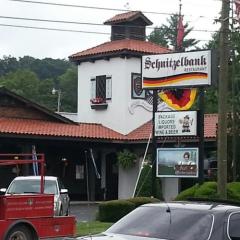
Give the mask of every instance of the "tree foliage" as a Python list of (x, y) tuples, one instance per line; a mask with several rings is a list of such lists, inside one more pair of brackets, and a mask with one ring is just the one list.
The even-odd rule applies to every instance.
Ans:
[(14, 92), (20, 95), (38, 103), (54, 111), (57, 109), (57, 96), (52, 94), (53, 87), (62, 91), (61, 100), (61, 111), (77, 112), (77, 70), (75, 65), (66, 60), (46, 58), (42, 60), (27, 56), (17, 59), (11, 56), (4, 56), (0, 61), (0, 85), (5, 87)]
[[(167, 24), (163, 24), (159, 27), (156, 27), (150, 34), (147, 38), (150, 41), (158, 44), (162, 46), (174, 49), (176, 47), (177, 37), (177, 32), (178, 22), (179, 16), (176, 14), (170, 16), (170, 18), (167, 18)], [(184, 32), (183, 47), (185, 50), (191, 47), (195, 47), (196, 45), (199, 41), (195, 39), (191, 38), (186, 38), (188, 35), (193, 29), (192, 27), (190, 28), (188, 23), (184, 23)]]

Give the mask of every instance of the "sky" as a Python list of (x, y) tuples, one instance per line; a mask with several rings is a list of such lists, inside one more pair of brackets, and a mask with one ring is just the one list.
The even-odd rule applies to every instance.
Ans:
[[(20, 57), (29, 56), (41, 59), (45, 58), (66, 59), (72, 54), (79, 52), (98, 45), (105, 42), (110, 41), (110, 26), (103, 25), (103, 22), (116, 15), (123, 12), (122, 10), (142, 11), (154, 24), (146, 29), (148, 35), (155, 27), (166, 23), (166, 19), (169, 18), (170, 14), (179, 12), (179, 6), (180, 0), (87, 0), (0, 0), (0, 59), (4, 56)], [(203, 46), (210, 39), (213, 32), (219, 29), (220, 25), (214, 23), (214, 19), (219, 18), (219, 14), (221, 10), (221, 0), (181, 0), (182, 8), (182, 13), (184, 16), (184, 23), (188, 22), (190, 27), (193, 27), (193, 31), (189, 34), (189, 38), (193, 38), (200, 40), (199, 47)], [(36, 19), (49, 21), (34, 21), (19, 19), (15, 18)], [(62, 29), (62, 31), (50, 30), (46, 30), (49, 29)], [(76, 22), (79, 24), (68, 23), (66, 22)], [(35, 28), (47, 28), (48, 29), (34, 29)], [(93, 23), (98, 25), (90, 25)]]

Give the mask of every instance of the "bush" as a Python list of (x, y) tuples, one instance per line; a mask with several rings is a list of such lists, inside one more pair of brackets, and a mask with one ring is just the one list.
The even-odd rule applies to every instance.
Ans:
[(99, 204), (99, 220), (103, 222), (115, 222), (130, 212), (135, 208), (135, 204), (129, 201), (125, 200), (111, 200), (113, 201), (109, 201), (102, 203)]
[(131, 198), (126, 200), (131, 202), (135, 205), (135, 209), (136, 208), (141, 205), (145, 204), (150, 203), (160, 202), (160, 200), (155, 198), (147, 197), (134, 197), (136, 198)]
[(107, 201), (99, 205), (98, 218), (99, 221), (106, 222), (115, 222), (139, 206), (145, 204), (149, 203), (160, 202), (160, 200), (155, 198), (145, 197), (135, 197), (137, 198), (132, 198), (124, 200), (117, 200)]
[(194, 197), (203, 198), (217, 198), (217, 183), (215, 182), (206, 182), (204, 183), (197, 188), (196, 188), (195, 192)]
[(195, 185), (185, 190), (178, 194), (176, 198), (175, 199), (176, 201), (187, 200), (187, 198), (194, 197), (196, 190), (199, 186), (198, 184)]
[(240, 182), (230, 182), (232, 183), (228, 183), (227, 186), (227, 193), (228, 199), (235, 200), (236, 200), (240, 201)]
[[(199, 185), (197, 184), (192, 187), (185, 190), (178, 194), (178, 196), (174, 199), (178, 201), (181, 200), (187, 200), (188, 198), (192, 198), (219, 199), (219, 197), (217, 193), (217, 183), (215, 182), (206, 182), (201, 185)], [(240, 182), (232, 182), (227, 184), (227, 200), (233, 201), (236, 202), (240, 202)]]

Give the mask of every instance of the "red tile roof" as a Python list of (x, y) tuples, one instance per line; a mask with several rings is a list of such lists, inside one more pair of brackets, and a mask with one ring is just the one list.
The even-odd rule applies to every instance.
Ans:
[(120, 53), (123, 51), (130, 51), (135, 53), (146, 54), (157, 54), (166, 53), (170, 51), (170, 50), (164, 47), (162, 47), (154, 43), (139, 40), (127, 39), (121, 39), (123, 40), (119, 40), (107, 42), (104, 43), (94, 47), (72, 55), (69, 58), (73, 60), (77, 60), (83, 58), (88, 57), (105, 54), (109, 54)]
[[(209, 139), (212, 138), (216, 138), (216, 132), (218, 120), (218, 114), (205, 114), (204, 119), (204, 136)], [(152, 130), (152, 122), (150, 121), (146, 123), (133, 131), (127, 135), (127, 138), (133, 140), (144, 140), (148, 139), (150, 134)], [(188, 138), (190, 137), (185, 137)]]
[(204, 136), (208, 137), (209, 138), (216, 138), (217, 132), (218, 116), (218, 114), (205, 114), (204, 119)]
[(143, 15), (141, 11), (129, 11), (131, 12), (121, 13), (123, 14), (118, 14), (104, 22), (104, 24), (114, 24), (123, 22), (130, 21), (138, 17), (140, 17), (144, 18), (144, 19), (148, 25), (151, 25), (152, 23), (150, 20), (145, 17), (145, 15)]
[(116, 132), (110, 129), (99, 124), (94, 124), (82, 123), (78, 125), (73, 124), (57, 123), (45, 121), (37, 120), (22, 119), (6, 118), (0, 118), (0, 133), (11, 134), (37, 135), (44, 136), (63, 137), (84, 138), (107, 139), (111, 139), (115, 140), (123, 138), (122, 134)]
[[(77, 125), (65, 123), (57, 123), (38, 120), (21, 119), (7, 118), (0, 118), (0, 134), (32, 135), (55, 137), (77, 138), (98, 139), (112, 140), (125, 141), (129, 141), (148, 140), (150, 134), (152, 130), (152, 125), (151, 121), (144, 124), (127, 135), (123, 135), (99, 124), (81, 123)], [(205, 130), (204, 132), (205, 138), (216, 138), (216, 134), (217, 114), (206, 114), (204, 122), (205, 122)]]

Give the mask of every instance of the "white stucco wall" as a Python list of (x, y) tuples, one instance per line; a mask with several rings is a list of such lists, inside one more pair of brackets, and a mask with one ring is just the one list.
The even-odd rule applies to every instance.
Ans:
[[(78, 67), (78, 121), (88, 123), (100, 123), (107, 127), (108, 127), (123, 134), (126, 134), (150, 120), (153, 114), (140, 106), (135, 107), (133, 115), (130, 113), (129, 108), (130, 105), (138, 100), (131, 99), (131, 73), (141, 73), (141, 60), (137, 58), (111, 58), (109, 61), (105, 60), (100, 60), (93, 62), (83, 62)], [(100, 75), (108, 75), (112, 76), (112, 98), (108, 103), (108, 108), (105, 110), (97, 110), (91, 109), (90, 98), (91, 100), (91, 78)]]
[(76, 113), (62, 112), (57, 113), (61, 115), (62, 115), (62, 116), (67, 118), (75, 122), (78, 122), (78, 114)]
[(140, 170), (139, 161), (133, 168), (127, 169), (126, 170), (121, 167), (119, 167), (119, 179), (118, 194), (118, 198), (120, 199), (124, 199), (131, 198), (133, 195), (134, 190), (136, 183), (138, 175), (138, 174)]

